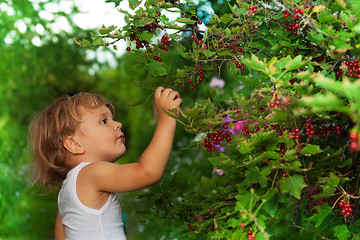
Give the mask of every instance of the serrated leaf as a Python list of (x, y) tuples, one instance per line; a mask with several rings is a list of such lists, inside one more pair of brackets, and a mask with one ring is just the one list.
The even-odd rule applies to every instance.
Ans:
[(334, 236), (336, 236), (338, 240), (347, 240), (349, 237), (351, 233), (349, 231), (346, 225), (342, 224), (344, 225), (339, 225), (334, 228), (334, 232), (335, 232)]
[(267, 158), (274, 159), (279, 159), (277, 160), (281, 159), (281, 157), (278, 152), (272, 151), (266, 151), (266, 153), (265, 153)]
[(165, 67), (165, 65), (164, 63), (155, 61), (151, 61), (148, 65), (148, 68), (149, 72), (152, 76), (156, 76), (165, 75), (168, 73)]
[(316, 206), (316, 211), (317, 209), (318, 213), (313, 215), (313, 216), (308, 219), (311, 221), (317, 222), (315, 224), (315, 226), (316, 228), (320, 226), (327, 216), (331, 213), (332, 209), (327, 203), (325, 203), (321, 205), (317, 207)]
[(329, 93), (325, 94), (319, 93), (314, 96), (304, 96), (300, 101), (306, 105), (311, 106), (315, 112), (330, 111), (336, 111), (345, 112), (345, 113), (349, 112), (349, 108), (346, 106), (344, 101), (336, 96), (336, 95)]
[(286, 177), (281, 179), (281, 191), (285, 193), (287, 192), (289, 193), (298, 199), (300, 199), (301, 191), (306, 185), (303, 176), (297, 175), (292, 175), (294, 176)]
[(286, 67), (287, 71), (291, 71), (303, 67), (304, 63), (302, 60), (302, 56), (300, 55), (299, 55), (294, 58), (295, 59), (290, 60), (285, 67)]
[(256, 183), (260, 181), (260, 177), (261, 177), (259, 168), (256, 166), (254, 166), (251, 168), (247, 171), (246, 171), (245, 175), (246, 179), (249, 183)]
[(224, 23), (227, 23), (231, 21), (232, 19), (232, 17), (227, 13), (226, 13), (221, 17), (221, 21)]
[(183, 57), (189, 59), (190, 57), (189, 55), (186, 51), (186, 47), (176, 41), (173, 44), (175, 48), (177, 53), (179, 54)]
[(266, 66), (264, 62), (260, 61), (258, 57), (255, 55), (253, 53), (250, 59), (246, 59), (244, 60), (244, 64), (245, 64), (249, 67), (255, 70), (260, 71), (265, 73), (266, 71)]
[(94, 39), (93, 44), (94, 47), (102, 46), (104, 44), (104, 40), (100, 37), (98, 37)]
[(138, 21), (134, 21), (135, 26), (139, 27), (143, 27), (147, 25), (148, 23), (148, 21), (144, 20), (136, 20)]
[(321, 150), (319, 146), (315, 145), (307, 144), (309, 145), (307, 145), (300, 150), (299, 151), (300, 153), (304, 155), (309, 154), (315, 154), (323, 152), (323, 150)]
[(245, 154), (249, 153), (253, 148), (249, 146), (249, 143), (244, 141), (244, 142), (241, 143), (238, 150), (239, 150), (240, 153)]
[(146, 31), (143, 31), (139, 37), (139, 40), (144, 40), (150, 42), (152, 37), (153, 37), (153, 34)]
[(140, 5), (141, 1), (142, 0), (129, 0), (129, 5), (132, 10), (133, 10), (138, 6)]
[(105, 27), (104, 24), (100, 30), (99, 28), (99, 32), (101, 35), (105, 35), (113, 31), (116, 27), (114, 25), (107, 27)]
[(209, 50), (203, 50), (202, 53), (208, 58), (212, 57), (214, 54), (215, 53)]

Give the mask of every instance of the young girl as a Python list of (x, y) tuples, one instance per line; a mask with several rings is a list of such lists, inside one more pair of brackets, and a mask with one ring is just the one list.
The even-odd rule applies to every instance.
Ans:
[(66, 239), (77, 240), (107, 239), (121, 240), (126, 239), (123, 229), (120, 206), (116, 193), (132, 191), (143, 188), (156, 183), (161, 179), (166, 167), (171, 151), (177, 120), (164, 112), (175, 109), (177, 115), (182, 100), (176, 91), (160, 87), (155, 90), (154, 95), (158, 121), (152, 140), (137, 163), (119, 165), (114, 163), (119, 158), (126, 152), (125, 137), (121, 130), (122, 124), (114, 120), (114, 107), (100, 95), (88, 93), (79, 93), (73, 96), (63, 96), (54, 101), (49, 107), (34, 118), (29, 129), (31, 148), (36, 163), (38, 174), (38, 181), (50, 187), (61, 187), (58, 197), (58, 212), (55, 227), (55, 240)]

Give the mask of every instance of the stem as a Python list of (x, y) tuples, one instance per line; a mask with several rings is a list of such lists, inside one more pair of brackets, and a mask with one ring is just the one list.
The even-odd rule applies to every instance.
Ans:
[(305, 228), (295, 224), (289, 224), (285, 223), (286, 225), (294, 227), (307, 231), (311, 232), (319, 236), (320, 238), (328, 240), (333, 240), (322, 235), (318, 233), (313, 230)]

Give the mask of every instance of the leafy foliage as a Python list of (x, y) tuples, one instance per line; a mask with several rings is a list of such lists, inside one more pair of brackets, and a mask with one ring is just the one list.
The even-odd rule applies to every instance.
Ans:
[[(175, 171), (168, 174), (164, 182), (159, 186), (141, 196), (141, 201), (154, 202), (154, 212), (160, 219), (147, 215), (152, 221), (143, 223), (146, 234), (154, 229), (160, 230), (149, 240), (162, 237), (193, 239), (302, 239), (355, 239), (359, 237), (359, 180), (358, 133), (359, 115), (358, 86), (360, 75), (359, 61), (360, 7), (358, 1), (313, 1), (311, 5), (304, 1), (231, 1), (219, 9), (219, 5), (213, 4), (216, 10), (206, 27), (199, 17), (199, 11), (194, 3), (186, 1), (145, 1), (143, 7), (139, 7), (140, 1), (128, 1), (135, 14), (121, 10), (125, 15), (126, 27), (104, 26), (90, 39), (76, 41), (81, 46), (95, 49), (101, 46), (109, 46), (123, 38), (128, 42), (128, 49), (142, 57), (135, 69), (140, 67), (149, 74), (137, 84), (143, 88), (153, 89), (160, 84), (177, 89), (188, 102), (179, 121), (196, 139), (182, 147), (191, 149), (191, 162), (182, 162), (182, 154), (176, 151), (172, 158)], [(178, 14), (176, 20), (170, 21), (164, 10)], [(169, 230), (156, 228), (165, 217)], [(177, 226), (184, 226), (175, 237), (172, 232)], [(347, 204), (347, 208), (340, 206), (340, 202)]]

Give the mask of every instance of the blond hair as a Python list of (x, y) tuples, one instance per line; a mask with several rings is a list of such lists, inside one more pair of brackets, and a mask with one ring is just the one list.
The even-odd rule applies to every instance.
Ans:
[(36, 182), (43, 184), (48, 188), (59, 188), (70, 169), (65, 164), (65, 160), (68, 152), (62, 143), (67, 136), (74, 134), (81, 121), (81, 115), (79, 110), (79, 106), (91, 109), (106, 105), (114, 116), (114, 107), (103, 96), (96, 94), (81, 92), (72, 96), (64, 95), (58, 98), (43, 111), (36, 114), (30, 124), (28, 135), (31, 155), (35, 162), (37, 173)]

